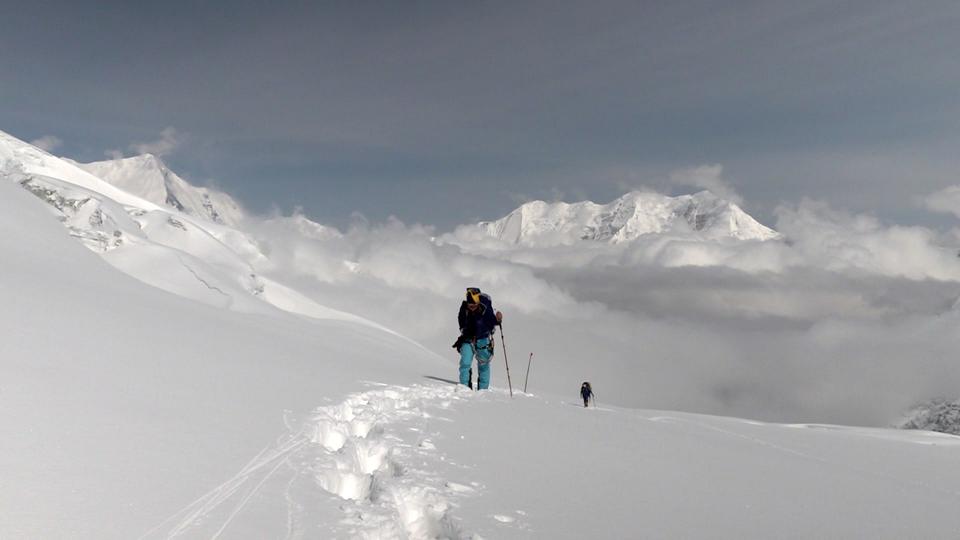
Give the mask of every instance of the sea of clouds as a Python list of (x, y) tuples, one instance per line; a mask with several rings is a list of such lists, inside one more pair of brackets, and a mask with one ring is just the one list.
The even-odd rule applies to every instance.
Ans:
[[(601, 402), (646, 408), (675, 409), (778, 421), (886, 425), (894, 423), (914, 404), (939, 396), (960, 395), (959, 334), (960, 314), (954, 306), (960, 294), (960, 232), (886, 224), (872, 216), (853, 214), (817, 201), (805, 200), (776, 209), (773, 227), (783, 235), (778, 241), (707, 241), (691, 235), (649, 235), (633, 243), (521, 248), (482, 235), (470, 224), (442, 234), (432, 228), (393, 221), (375, 225), (358, 218), (345, 232), (311, 222), (299, 213), (251, 219), (246, 225), (270, 260), (256, 270), (287, 283), (324, 304), (362, 315), (414, 338), (451, 359), (449, 372), (423, 375), (455, 379), (456, 353), (449, 347), (459, 333), (455, 317), (464, 287), (477, 286), (489, 293), (505, 316), (503, 330), (515, 388), (522, 385), (531, 352), (530, 391), (569, 394), (573, 400), (582, 380), (591, 380)], [(946, 190), (922, 200), (933, 211), (954, 212), (954, 191)], [(494, 366), (494, 385), (506, 386), (502, 350)]]

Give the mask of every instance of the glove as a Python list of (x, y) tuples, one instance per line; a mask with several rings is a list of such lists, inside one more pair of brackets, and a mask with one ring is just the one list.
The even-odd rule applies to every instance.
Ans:
[(495, 314), (498, 325), (499, 324), (502, 322), (503, 315), (502, 312), (498, 311)]

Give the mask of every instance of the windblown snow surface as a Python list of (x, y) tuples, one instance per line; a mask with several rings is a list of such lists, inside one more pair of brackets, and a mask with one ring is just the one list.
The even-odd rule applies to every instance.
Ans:
[(586, 408), (566, 396), (509, 394), (498, 354), (493, 391), (474, 393), (451, 384), (455, 363), (360, 319), (306, 317), (269, 306), (246, 311), (184, 298), (133, 279), (76, 241), (56, 218), (64, 216), (13, 182), (0, 182), (0, 327), (0, 428), (0, 538), (843, 538), (954, 538), (960, 535), (959, 438), (935, 433), (833, 426), (768, 424), (739, 419), (605, 406), (601, 388), (599, 407)]

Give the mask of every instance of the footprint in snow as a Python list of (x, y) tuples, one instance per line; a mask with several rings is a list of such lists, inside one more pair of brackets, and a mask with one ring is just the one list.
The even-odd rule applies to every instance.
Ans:
[[(430, 439), (424, 438), (416, 444), (420, 457), (427, 460), (417, 463), (422, 469), (415, 468), (404, 460), (410, 446), (390, 433), (392, 424), (413, 418), (425, 421), (436, 419), (425, 409), (440, 404), (446, 409), (455, 398), (452, 388), (445, 386), (414, 386), (410, 387), (384, 387), (350, 396), (342, 404), (318, 408), (312, 419), (312, 443), (324, 449), (310, 468), (316, 482), (322, 489), (344, 500), (349, 524), (360, 536), (382, 538), (465, 538), (451, 515), (453, 506), (444, 494), (459, 496), (472, 494), (476, 489), (460, 484), (443, 481), (426, 472), (431, 458), (441, 460), (435, 455), (436, 447)], [(422, 433), (422, 429), (407, 427), (407, 432)]]
[(453, 482), (446, 482), (446, 486), (450, 491), (460, 493), (472, 493), (476, 491), (473, 487)]
[[(351, 395), (341, 403), (319, 407), (304, 423), (302, 429), (283, 438), (257, 455), (241, 471), (157, 526), (144, 537), (154, 533), (175, 537), (197, 527), (217, 527), (214, 538), (231, 528), (231, 522), (267, 481), (283, 468), (294, 474), (287, 484), (288, 538), (302, 538), (321, 523), (309, 525), (310, 513), (324, 499), (312, 500), (321, 490), (340, 499), (338, 507), (346, 516), (336, 527), (348, 537), (399, 539), (449, 538), (454, 539), (478, 538), (462, 531), (450, 513), (457, 506), (449, 499), (473, 495), (482, 485), (476, 482), (467, 485), (445, 481), (430, 473), (432, 461), (443, 461), (444, 456), (437, 456), (435, 444), (428, 437), (416, 442), (403, 439), (403, 424), (412, 421), (424, 422), (440, 419), (429, 414), (427, 407), (446, 409), (464, 397), (448, 386), (423, 386), (399, 387), (377, 384), (372, 390)], [(511, 516), (495, 515), (496, 520), (507, 524), (515, 520)], [(224, 513), (233, 508), (222, 523), (213, 517)], [(413, 429), (410, 433), (422, 433), (422, 429)]]

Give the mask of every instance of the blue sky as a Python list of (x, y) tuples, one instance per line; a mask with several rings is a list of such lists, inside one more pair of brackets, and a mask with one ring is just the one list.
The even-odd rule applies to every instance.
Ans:
[(84, 161), (103, 159), (108, 151), (134, 154), (138, 144), (158, 141), (169, 127), (164, 157), (175, 170), (197, 183), (215, 183), (257, 212), (297, 207), (321, 222), (343, 225), (355, 210), (378, 222), (389, 215), (446, 229), (458, 223), (499, 217), (527, 198), (608, 201), (630, 188), (645, 186), (676, 193), (691, 189), (669, 184), (671, 171), (700, 165), (723, 164), (723, 179), (743, 197), (746, 209), (768, 223), (777, 204), (807, 197), (909, 223), (935, 219), (917, 206), (916, 197), (960, 182), (960, 31), (960, 5), (954, 1), (904, 2), (279, 2), (182, 2), (146, 3), (37, 1), (5, 9), (0, 24), (0, 129), (27, 140), (53, 135), (62, 142), (53, 152)]

